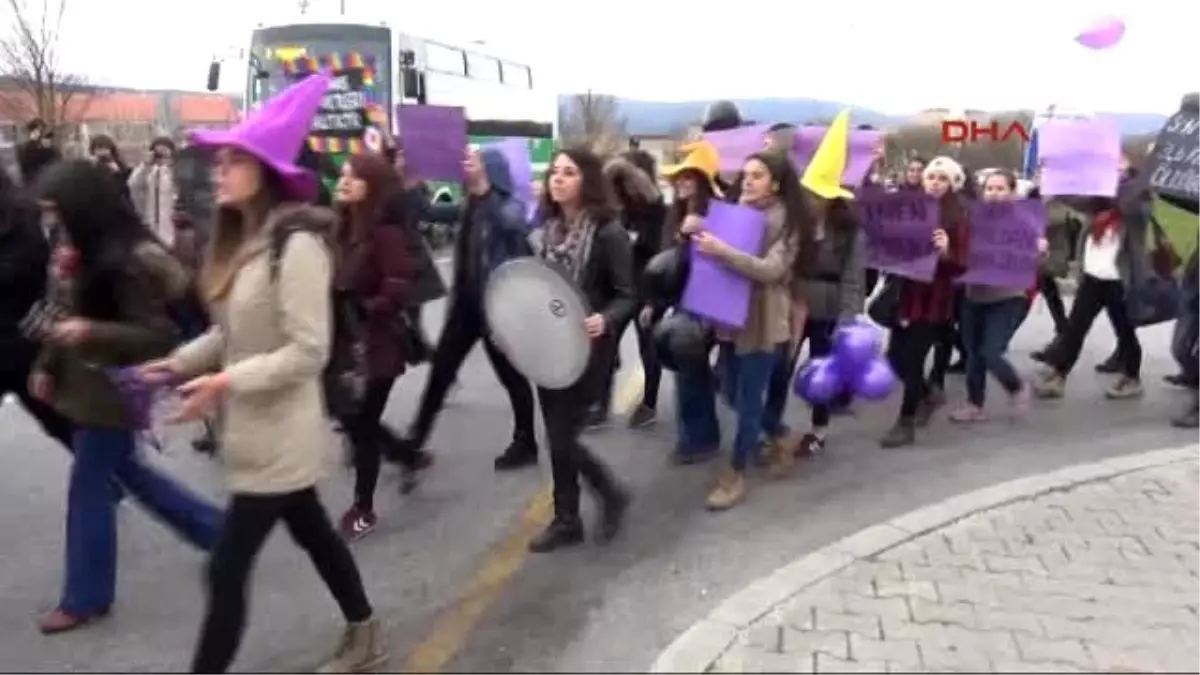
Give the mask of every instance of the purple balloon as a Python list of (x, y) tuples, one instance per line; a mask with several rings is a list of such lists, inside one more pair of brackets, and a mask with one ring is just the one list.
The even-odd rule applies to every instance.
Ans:
[(811, 404), (825, 404), (832, 400), (844, 387), (844, 382), (832, 358), (814, 358), (800, 372), (795, 382), (795, 391), (802, 399)]
[(896, 376), (890, 364), (886, 358), (881, 356), (875, 356), (859, 374), (854, 383), (854, 393), (858, 396), (871, 401), (878, 401), (886, 399), (893, 390), (897, 380)]
[(882, 343), (882, 331), (868, 324), (856, 322), (841, 327), (835, 332), (833, 357), (843, 377), (852, 381), (879, 353)]

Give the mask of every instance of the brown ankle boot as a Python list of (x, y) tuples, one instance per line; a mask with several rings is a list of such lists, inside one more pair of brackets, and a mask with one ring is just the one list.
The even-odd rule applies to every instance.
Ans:
[(881, 438), (880, 443), (883, 448), (895, 448), (915, 444), (915, 422), (913, 418), (900, 418), (890, 430)]
[(381, 623), (375, 616), (365, 621), (348, 624), (333, 658), (317, 672), (324, 673), (368, 673), (376, 671), (384, 667), (388, 659), (388, 653)]

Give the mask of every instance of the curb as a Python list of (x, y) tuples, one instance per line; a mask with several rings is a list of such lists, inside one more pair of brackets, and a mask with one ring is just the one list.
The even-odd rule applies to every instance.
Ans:
[(704, 673), (732, 645), (742, 630), (792, 596), (861, 559), (876, 555), (914, 538), (946, 526), (971, 515), (1005, 505), (1038, 497), (1051, 492), (1067, 490), (1079, 485), (1155, 467), (1200, 459), (1200, 444), (1181, 447), (1123, 456), (1099, 462), (1072, 466), (1048, 473), (1018, 479), (960, 495), (915, 510), (887, 521), (861, 530), (779, 569), (727, 598), (704, 618), (686, 630), (663, 651), (649, 670), (653, 673)]

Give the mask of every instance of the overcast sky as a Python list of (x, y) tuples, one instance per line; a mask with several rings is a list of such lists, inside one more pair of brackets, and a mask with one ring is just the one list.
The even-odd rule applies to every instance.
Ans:
[[(541, 0), (346, 0), (348, 15), (420, 35), (469, 41), (481, 39), (534, 66), (536, 81), (562, 92), (590, 89), (631, 97), (663, 100), (795, 96), (851, 102), (896, 114), (926, 108), (1039, 108), (1055, 103), (1096, 111), (1165, 112), (1174, 110), (1183, 91), (1197, 88), (1194, 61), (1200, 3), (1193, 0), (987, 0), (968, 4), (851, 0), (823, 4), (804, 0), (705, 3), (694, 0), (607, 0), (596, 4)], [(257, 21), (280, 22), (296, 16), (296, 0), (70, 0), (60, 46), (62, 66), (108, 84), (202, 89), (211, 54), (248, 46), (249, 30)], [(1124, 18), (1129, 28), (1120, 46), (1100, 53), (1083, 49), (1072, 38), (1089, 19), (1108, 12)], [(313, 8), (337, 11), (338, 0), (312, 0)], [(114, 22), (133, 19), (133, 28), (123, 29)], [(233, 78), (225, 78), (224, 86), (237, 88)]]

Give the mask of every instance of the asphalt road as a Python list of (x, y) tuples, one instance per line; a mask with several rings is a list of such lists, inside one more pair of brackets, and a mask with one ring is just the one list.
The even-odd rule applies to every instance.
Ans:
[[(963, 491), (1079, 462), (1193, 442), (1196, 434), (1170, 429), (1165, 421), (1180, 395), (1159, 381), (1175, 368), (1167, 355), (1168, 327), (1144, 329), (1146, 397), (1142, 401), (1106, 402), (1101, 393), (1107, 379), (1090, 371), (1113, 343), (1107, 322), (1100, 321), (1064, 401), (1040, 404), (1021, 424), (998, 422), (963, 429), (937, 420), (917, 448), (883, 452), (874, 441), (892, 419), (897, 401), (858, 406), (856, 418), (836, 418), (827, 457), (800, 465), (794, 477), (777, 483), (756, 475), (748, 502), (723, 515), (704, 512), (703, 503), (715, 466), (678, 468), (667, 464), (674, 424), (663, 419), (655, 430), (632, 432), (618, 426), (590, 437), (594, 449), (612, 463), (637, 495), (626, 534), (606, 550), (590, 545), (545, 556), (527, 557), (523, 545), (549, 516), (545, 494), (547, 461), (541, 469), (497, 476), (491, 461), (509, 439), (510, 409), (480, 350), (473, 353), (432, 441), (439, 460), (417, 492), (401, 497), (395, 475), (385, 468), (378, 505), (383, 520), (377, 532), (354, 546), (371, 596), (393, 637), (394, 669), (482, 672), (529, 671), (643, 671), (675, 636), (738, 588), (806, 552), (880, 520)], [(189, 549), (132, 503), (120, 507), (121, 538), (118, 601), (111, 619), (71, 634), (45, 638), (35, 631), (34, 617), (54, 605), (61, 583), (67, 454), (46, 439), (17, 405), (0, 407), (0, 588), (0, 671), (178, 671), (187, 667), (201, 616), (203, 555)], [(332, 646), (341, 623), (335, 606), (305, 558), (281, 530), (274, 534), (256, 569), (249, 631), (235, 668), (242, 671), (304, 671), (315, 667)], [(191, 452), (184, 429), (156, 461), (214, 499), (221, 499), (219, 467)], [(408, 373), (396, 387), (386, 418), (398, 427), (410, 419), (427, 373), (425, 367)], [(1018, 363), (1032, 367), (1025, 355), (1049, 336), (1049, 321), (1040, 307), (1015, 340)], [(338, 469), (322, 490), (335, 516), (349, 503), (349, 475)], [(623, 382), (638, 367), (632, 334), (625, 337)], [(667, 376), (662, 398), (669, 419), (672, 397)], [(626, 386), (617, 403), (626, 408), (636, 395)], [(431, 327), (440, 324), (441, 307), (427, 309)], [(951, 377), (951, 398), (961, 397), (961, 378)], [(794, 400), (789, 417), (797, 422), (806, 411)]]

